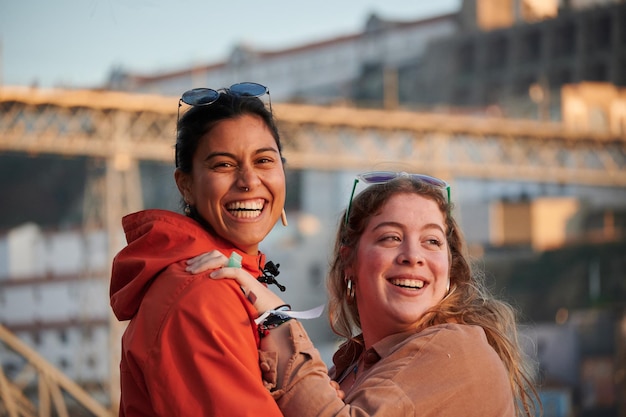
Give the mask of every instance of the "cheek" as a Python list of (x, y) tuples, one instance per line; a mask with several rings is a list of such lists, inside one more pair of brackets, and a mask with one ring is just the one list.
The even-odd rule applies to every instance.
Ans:
[(436, 276), (439, 280), (444, 281), (447, 285), (447, 281), (450, 274), (450, 262), (447, 254), (442, 254), (442, 256), (435, 258), (432, 263), (431, 266)]
[(357, 265), (357, 275), (359, 279), (366, 279), (369, 281), (373, 281), (376, 277), (380, 275), (393, 264), (393, 258), (388, 256), (386, 257), (379, 251), (373, 250), (371, 251), (359, 251), (357, 258), (355, 261), (355, 265)]
[(198, 203), (205, 203), (208, 201), (218, 201), (224, 193), (223, 186), (220, 182), (212, 180), (205, 175), (200, 174), (195, 176), (194, 183), (194, 191), (196, 196), (202, 200)]
[(286, 186), (284, 173), (283, 171), (279, 171), (269, 179), (269, 187), (276, 200), (282, 199), (284, 203), (286, 192)]

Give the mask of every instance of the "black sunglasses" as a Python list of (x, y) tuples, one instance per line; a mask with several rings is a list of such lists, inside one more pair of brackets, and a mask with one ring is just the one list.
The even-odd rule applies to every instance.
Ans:
[(423, 174), (418, 174), (402, 172), (380, 171), (375, 171), (358, 174), (356, 175), (345, 216), (344, 223), (347, 224), (357, 184), (361, 181), (367, 184), (379, 184), (388, 182), (397, 178), (405, 177), (413, 180), (420, 181), (439, 188), (446, 191), (447, 200), (450, 204), (450, 186), (446, 181)]
[[(210, 105), (219, 99), (220, 91), (209, 88), (195, 88), (184, 92), (179, 100), (177, 120), (177, 127), (180, 116), (180, 108), (183, 102), (184, 103), (191, 106), (205, 106)], [(270, 113), (272, 113), (271, 98), (269, 90), (267, 87), (261, 84), (252, 82), (242, 82), (233, 85), (223, 90), (231, 94), (239, 96), (259, 97), (267, 94), (269, 98), (269, 103)]]

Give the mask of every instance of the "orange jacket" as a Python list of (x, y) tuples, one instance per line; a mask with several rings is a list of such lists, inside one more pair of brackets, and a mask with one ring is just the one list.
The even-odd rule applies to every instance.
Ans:
[(121, 365), (121, 395), (120, 416), (128, 417), (145, 416), (283, 416), (262, 382), (258, 359), (259, 338), (254, 320), (257, 314), (234, 280), (213, 280), (205, 273), (193, 275), (185, 271), (186, 260), (199, 254), (216, 249), (228, 256), (234, 250), (242, 256), (242, 267), (254, 276), (258, 276), (265, 261), (264, 255), (250, 256), (236, 249), (230, 243), (211, 235), (196, 222), (184, 216), (164, 210), (146, 210), (126, 216), (122, 221), (128, 245), (116, 255), (113, 264), (110, 291), (112, 309), (119, 320), (131, 320), (122, 338)]

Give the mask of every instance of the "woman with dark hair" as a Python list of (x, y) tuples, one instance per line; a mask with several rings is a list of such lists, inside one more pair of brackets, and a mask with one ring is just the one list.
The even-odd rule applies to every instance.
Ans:
[[(372, 184), (351, 201), (339, 225), (328, 281), (331, 328), (345, 340), (333, 358), (334, 365), (328, 375), (324, 364), (300, 323), (272, 307), (283, 303), (278, 296), (261, 286), (241, 270), (226, 268), (212, 272), (212, 278), (235, 278), (250, 297), (262, 318), (261, 365), (265, 380), (285, 416), (398, 416), (456, 416), (473, 417), (534, 416), (538, 398), (531, 379), (531, 369), (518, 342), (515, 313), (511, 306), (495, 299), (488, 293), (481, 275), (471, 271), (461, 231), (451, 214), (450, 188), (444, 181), (424, 175), (389, 172), (375, 172), (359, 175), (356, 180)], [(328, 386), (329, 378), (339, 383), (344, 397)]]
[(231, 265), (240, 267), (250, 275), (265, 281), (273, 276), (267, 273), (265, 255), (259, 251), (259, 244), (284, 214), (286, 184), (280, 139), (271, 111), (259, 97), (268, 93), (266, 87), (253, 83), (241, 83), (222, 90), (196, 89), (185, 92), (179, 102), (192, 106), (177, 122), (175, 182), (181, 195), (184, 215), (164, 210), (146, 210), (128, 215), (122, 221), (128, 243), (114, 258), (110, 290), (112, 310), (120, 321), (130, 320), (122, 338), (120, 416), (259, 416), (281, 416), (278, 407), (263, 385), (258, 363), (259, 337), (254, 319), (259, 315), (235, 282), (209, 280), (206, 274), (191, 275), (186, 271), (188, 259), (207, 252), (219, 251), (230, 256)]

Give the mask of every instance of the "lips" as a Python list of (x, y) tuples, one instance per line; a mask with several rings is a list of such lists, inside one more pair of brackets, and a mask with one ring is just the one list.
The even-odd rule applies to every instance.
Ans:
[(392, 279), (388, 281), (394, 285), (399, 287), (413, 289), (420, 289), (424, 287), (425, 283), (423, 280), (411, 279)]
[(235, 217), (240, 218), (255, 218), (260, 216), (265, 204), (265, 200), (261, 199), (254, 200), (237, 201), (226, 204), (226, 209), (229, 213)]

